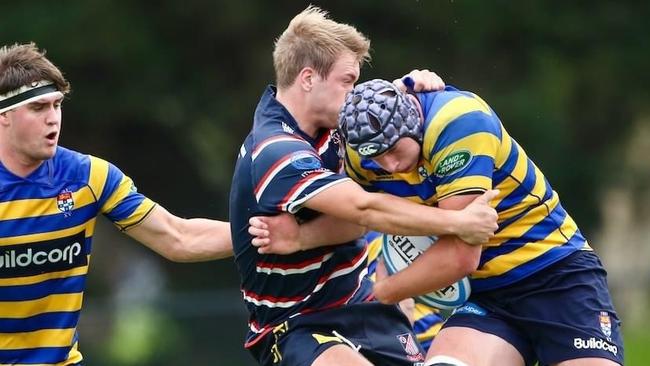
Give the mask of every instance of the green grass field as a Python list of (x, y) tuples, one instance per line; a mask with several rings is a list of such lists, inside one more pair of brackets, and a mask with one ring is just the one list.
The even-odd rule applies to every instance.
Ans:
[(625, 364), (629, 366), (643, 366), (650, 365), (650, 333), (639, 329), (636, 330), (632, 330), (624, 333), (625, 359)]

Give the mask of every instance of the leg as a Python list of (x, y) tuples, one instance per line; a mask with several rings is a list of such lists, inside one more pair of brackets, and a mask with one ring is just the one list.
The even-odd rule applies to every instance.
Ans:
[(427, 355), (427, 359), (440, 355), (452, 357), (468, 365), (477, 366), (488, 366), (511, 365), (513, 366), (524, 365), (524, 359), (514, 346), (497, 336), (466, 327), (453, 327), (443, 328), (434, 339)]
[(600, 358), (580, 358), (578, 359), (568, 360), (559, 363), (553, 366), (619, 366), (619, 364), (615, 362), (608, 359)]
[(372, 366), (372, 364), (360, 354), (360, 353), (346, 345), (336, 345), (329, 348), (316, 358), (312, 364), (314, 366), (348, 365), (353, 366)]

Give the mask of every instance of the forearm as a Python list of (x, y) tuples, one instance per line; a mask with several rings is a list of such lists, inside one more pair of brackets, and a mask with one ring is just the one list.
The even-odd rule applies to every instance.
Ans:
[(403, 299), (425, 294), (443, 288), (452, 284), (468, 275), (476, 269), (481, 251), (481, 246), (471, 246), (452, 236), (447, 236), (439, 239), (439, 241), (416, 259), (413, 263), (403, 270), (393, 275), (384, 278), (375, 284), (374, 291), (376, 298), (384, 303), (395, 303)]
[(362, 225), (374, 230), (387, 233), (405, 235), (452, 235), (457, 233), (462, 218), (456, 210), (445, 210), (415, 203), (392, 195), (379, 193), (372, 193), (363, 210), (360, 220)]
[(319, 217), (300, 226), (299, 240), (301, 250), (306, 250), (318, 247), (342, 244), (356, 239), (365, 234), (366, 228), (357, 224), (328, 215), (320, 215)]
[(233, 255), (233, 251), (229, 223), (227, 222), (201, 218), (195, 218), (191, 219), (182, 219), (182, 230), (179, 243), (177, 245), (177, 253), (175, 261), (184, 262), (194, 262), (218, 259), (229, 257)]

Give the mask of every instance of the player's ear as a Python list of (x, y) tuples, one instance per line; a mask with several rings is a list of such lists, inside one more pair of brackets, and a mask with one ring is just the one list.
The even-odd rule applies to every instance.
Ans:
[(314, 79), (317, 75), (316, 71), (310, 67), (305, 67), (298, 73), (297, 81), (302, 89), (308, 92), (312, 90)]

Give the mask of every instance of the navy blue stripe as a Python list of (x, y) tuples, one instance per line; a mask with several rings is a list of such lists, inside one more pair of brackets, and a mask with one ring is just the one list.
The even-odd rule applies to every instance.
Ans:
[(94, 203), (83, 207), (74, 209), (68, 217), (64, 217), (63, 213), (35, 217), (6, 220), (0, 221), (0, 237), (6, 237), (17, 236), (40, 233), (45, 233), (68, 228), (80, 225), (97, 216), (98, 212), (98, 205)]
[(558, 204), (552, 212), (542, 220), (533, 226), (521, 236), (508, 240), (496, 247), (490, 247), (485, 249), (481, 255), (479, 267), (483, 266), (486, 262), (493, 259), (498, 256), (510, 253), (515, 250), (520, 248), (529, 243), (540, 241), (542, 240), (562, 225), (567, 214), (561, 205)]
[(501, 129), (497, 119), (480, 111), (474, 111), (462, 115), (456, 118), (445, 126), (441, 132), (431, 152), (431, 156), (450, 145), (465, 137), (478, 133), (489, 133), (496, 136), (501, 141)]
[(7, 286), (0, 286), (0, 301), (24, 301), (38, 299), (53, 294), (78, 293), (83, 291), (85, 287), (85, 275), (81, 275), (64, 278), (47, 280), (39, 283), (27, 285)]
[(493, 186), (497, 187), (496, 186), (503, 182), (506, 178), (510, 176), (514, 170), (519, 157), (519, 149), (517, 144), (512, 139), (511, 150), (508, 157), (503, 165), (494, 172), (493, 177)]
[(145, 197), (142, 195), (137, 193), (133, 193), (125, 197), (121, 202), (108, 213), (106, 215), (110, 220), (114, 222), (122, 220), (127, 218), (133, 214), (143, 201)]
[(529, 158), (527, 161), (527, 171), (523, 181), (499, 203), (495, 209), (500, 212), (505, 210), (517, 204), (521, 203), (522, 200), (533, 191), (537, 177), (532, 161)]
[(450, 183), (459, 178), (471, 176), (483, 176), (491, 179), (494, 171), (494, 161), (491, 156), (481, 155), (476, 155), (472, 157), (470, 164), (463, 169), (449, 176), (438, 177), (434, 175), (430, 176), (436, 186)]
[(568, 242), (563, 245), (553, 248), (542, 255), (530, 261), (516, 267), (500, 276), (490, 277), (483, 279), (471, 279), (471, 287), (473, 291), (478, 292), (486, 291), (506, 286), (523, 279), (545, 268), (575, 252), (584, 246), (585, 240), (578, 231)]
[(66, 347), (48, 347), (27, 349), (11, 350), (0, 350), (0, 359), (3, 364), (52, 364), (61, 362), (67, 359), (71, 346)]
[(553, 194), (553, 191), (551, 186), (550, 185), (550, 184), (546, 178), (544, 178), (545, 186), (545, 190), (544, 195), (542, 199), (543, 202), (545, 202), (552, 198)]
[(73, 312), (52, 312), (40, 314), (25, 318), (0, 318), (0, 333), (5, 333), (28, 332), (45, 329), (61, 329), (76, 328), (79, 319), (80, 311), (75, 311)]
[(367, 243), (371, 243), (373, 241), (378, 237), (382, 235), (382, 233), (375, 231), (370, 231), (365, 235), (365, 239)]
[(418, 196), (424, 199), (427, 199), (431, 197), (435, 194), (435, 186), (427, 181), (418, 184), (412, 185), (404, 181), (372, 181), (373, 186), (384, 192), (392, 194), (401, 197), (407, 197)]

